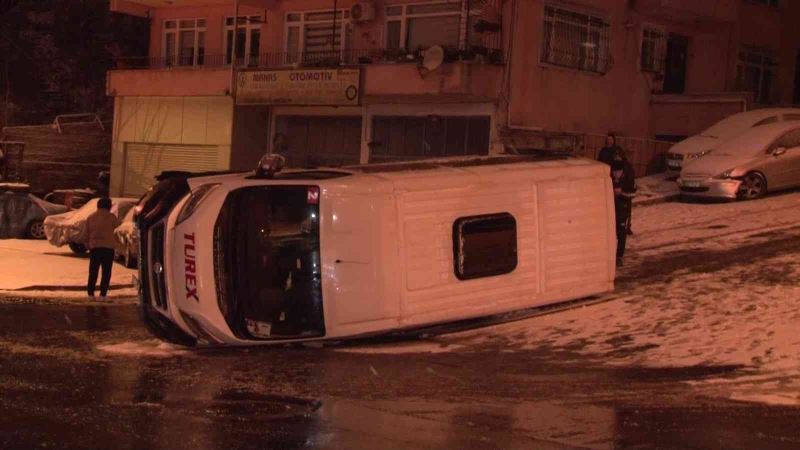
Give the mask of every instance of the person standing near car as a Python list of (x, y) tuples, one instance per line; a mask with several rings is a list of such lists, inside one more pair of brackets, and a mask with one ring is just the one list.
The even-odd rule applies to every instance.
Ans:
[(632, 200), (636, 192), (635, 175), (632, 165), (628, 161), (624, 152), (621, 148), (617, 148), (611, 166), (611, 174), (614, 191), (616, 224), (617, 246), (617, 250), (616, 254), (618, 266), (622, 264), (628, 232), (628, 223), (632, 208)]
[(86, 223), (87, 240), (86, 242), (90, 252), (89, 272), (87, 288), (88, 296), (93, 299), (99, 270), (102, 266), (102, 274), (100, 286), (100, 299), (105, 300), (109, 286), (113, 264), (114, 252), (114, 230), (119, 224), (119, 219), (110, 211), (112, 203), (109, 197), (103, 197), (98, 200), (97, 210), (88, 217)]
[(617, 140), (615, 134), (609, 132), (606, 137), (605, 146), (600, 149), (597, 160), (611, 166), (616, 154), (616, 150), (620, 148), (617, 144)]
[[(600, 151), (598, 155), (598, 161), (603, 162), (611, 167), (618, 151), (625, 152), (617, 143), (617, 136), (613, 133), (609, 132), (606, 137), (606, 144)], [(632, 218), (629, 210), (629, 215), (626, 222), (627, 226), (626, 231), (626, 235), (634, 235), (631, 228)], [(626, 162), (627, 158), (625, 158)]]

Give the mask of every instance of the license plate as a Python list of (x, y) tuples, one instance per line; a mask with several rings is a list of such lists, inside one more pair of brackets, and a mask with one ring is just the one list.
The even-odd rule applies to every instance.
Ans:
[(700, 182), (696, 181), (684, 181), (683, 184), (686, 187), (700, 187)]

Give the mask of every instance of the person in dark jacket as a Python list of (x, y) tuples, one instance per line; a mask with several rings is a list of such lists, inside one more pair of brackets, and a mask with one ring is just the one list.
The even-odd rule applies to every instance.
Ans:
[(602, 162), (610, 166), (611, 166), (613, 161), (615, 157), (616, 151), (620, 148), (617, 144), (616, 136), (612, 133), (608, 133), (606, 137), (606, 144), (600, 151), (598, 155), (598, 161)]
[(629, 163), (623, 150), (618, 147), (611, 164), (611, 174), (614, 191), (615, 201), (616, 230), (617, 240), (617, 265), (621, 265), (623, 257), (625, 252), (626, 240), (628, 233), (628, 224), (632, 208), (632, 199), (636, 192), (635, 175), (632, 165)]
[(90, 298), (93, 299), (99, 270), (102, 265), (102, 275), (100, 289), (101, 300), (105, 300), (110, 283), (114, 252), (114, 231), (120, 223), (116, 215), (110, 212), (112, 204), (111, 199), (107, 197), (103, 197), (98, 200), (97, 211), (91, 214), (86, 221), (86, 244), (90, 251), (89, 278), (88, 276), (87, 292)]

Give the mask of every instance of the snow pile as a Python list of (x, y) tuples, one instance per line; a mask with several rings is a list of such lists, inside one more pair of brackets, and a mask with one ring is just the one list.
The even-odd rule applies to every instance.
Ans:
[(191, 351), (184, 347), (174, 345), (155, 339), (150, 340), (130, 342), (126, 342), (114, 344), (99, 345), (97, 349), (103, 352), (120, 356), (143, 357), (158, 357), (160, 358), (192, 355)]

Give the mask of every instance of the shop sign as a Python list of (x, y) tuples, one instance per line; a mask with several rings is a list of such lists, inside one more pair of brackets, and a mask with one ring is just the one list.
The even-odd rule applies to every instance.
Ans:
[(360, 69), (309, 69), (303, 70), (242, 71), (238, 73), (236, 95), (236, 103), (240, 105), (289, 105), (312, 106), (351, 106), (359, 104), (360, 86)]

